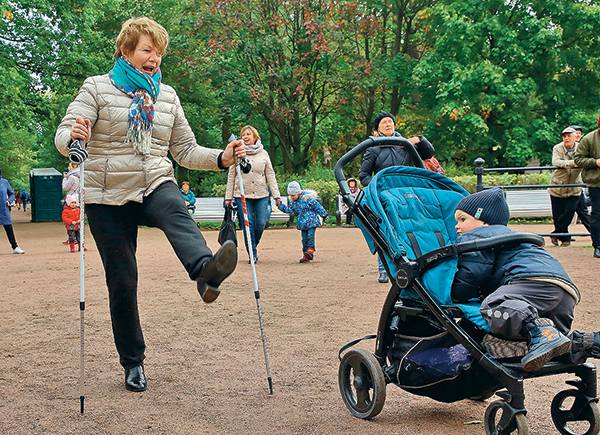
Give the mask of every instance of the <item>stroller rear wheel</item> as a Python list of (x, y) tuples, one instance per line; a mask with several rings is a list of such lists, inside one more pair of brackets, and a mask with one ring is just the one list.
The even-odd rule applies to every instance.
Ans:
[(514, 433), (521, 435), (528, 435), (529, 431), (525, 414), (521, 413), (514, 413), (514, 409), (506, 402), (502, 400), (498, 400), (491, 403), (486, 409), (484, 419), (485, 431), (487, 435), (506, 435)]
[(594, 435), (599, 433), (600, 429), (600, 413), (596, 402), (589, 399), (582, 390), (574, 389), (560, 391), (551, 402), (551, 414), (554, 425), (562, 435)]
[(345, 405), (353, 416), (364, 419), (369, 419), (374, 417), (380, 413), (384, 405), (386, 396), (386, 384), (382, 368), (378, 361), (370, 352), (360, 349), (354, 349), (345, 354), (340, 363), (338, 375), (338, 380), (340, 392)]

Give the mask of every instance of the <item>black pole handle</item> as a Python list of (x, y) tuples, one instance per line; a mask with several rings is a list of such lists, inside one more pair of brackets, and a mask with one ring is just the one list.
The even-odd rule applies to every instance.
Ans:
[[(239, 163), (241, 171), (246, 174), (250, 172), (252, 167), (251, 164), (248, 159), (244, 158), (242, 158)], [(234, 133), (232, 133), (229, 138), (229, 142), (231, 142), (238, 139), (237, 138)]]

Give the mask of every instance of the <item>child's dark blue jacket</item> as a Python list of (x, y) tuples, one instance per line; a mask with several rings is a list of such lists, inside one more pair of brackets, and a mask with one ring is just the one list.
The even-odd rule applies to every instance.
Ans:
[(284, 213), (297, 215), (297, 229), (302, 230), (306, 230), (312, 228), (320, 227), (321, 223), (319, 216), (324, 218), (327, 214), (326, 210), (323, 208), (318, 199), (311, 197), (307, 197), (304, 191), (301, 196), (297, 200), (293, 201), (290, 200), (287, 206), (282, 203), (277, 207)]
[[(515, 280), (533, 278), (544, 278), (561, 282), (574, 290), (570, 292), (579, 302), (579, 291), (559, 262), (551, 255), (540, 247), (526, 242), (509, 248), (495, 249), (466, 253), (459, 256), (457, 269), (452, 288), (452, 298), (457, 301), (464, 301), (475, 298), (482, 298), (493, 292), (499, 287)], [(512, 232), (508, 227), (501, 225), (491, 225), (477, 228), (458, 237), (457, 242), (461, 242), (508, 234)]]

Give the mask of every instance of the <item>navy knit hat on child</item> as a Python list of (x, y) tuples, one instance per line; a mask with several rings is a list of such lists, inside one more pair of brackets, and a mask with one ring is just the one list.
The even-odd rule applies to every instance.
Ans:
[(300, 185), (297, 181), (293, 181), (289, 183), (287, 187), (287, 191), (288, 195), (298, 195), (302, 193), (302, 190)]
[(484, 190), (467, 196), (460, 201), (455, 210), (460, 210), (490, 225), (507, 225), (509, 220), (510, 215), (508, 205), (504, 197), (503, 191), (497, 187), (492, 189)]

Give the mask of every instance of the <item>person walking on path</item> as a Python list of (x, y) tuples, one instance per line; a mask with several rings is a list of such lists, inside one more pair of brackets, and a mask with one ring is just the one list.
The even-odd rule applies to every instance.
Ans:
[(317, 228), (321, 226), (321, 220), (326, 218), (327, 212), (318, 200), (316, 192), (313, 191), (303, 190), (297, 181), (291, 181), (287, 187), (287, 192), (289, 196), (289, 201), (287, 206), (280, 201), (278, 207), (282, 212), (297, 216), (297, 229), (301, 231), (302, 237), (302, 249), (303, 255), (299, 262), (304, 263), (312, 261), (316, 252), (315, 234)]
[[(587, 230), (591, 232), (590, 219), (581, 187), (555, 187), (549, 188), (554, 226), (554, 233), (568, 233), (568, 226), (576, 213)], [(573, 157), (578, 145), (576, 141), (576, 130), (571, 127), (567, 127), (562, 132), (563, 141), (553, 147), (552, 158), (552, 165), (557, 167), (552, 174), (551, 184), (581, 184), (581, 168), (577, 167)], [(571, 236), (551, 236), (550, 240), (557, 247), (561, 241), (561, 246), (569, 246), (571, 242)]]
[(80, 208), (78, 204), (78, 199), (77, 195), (68, 195), (65, 200), (66, 207), (63, 209), (62, 216), (62, 220), (65, 225), (67, 231), (69, 244), (71, 253), (75, 253), (75, 245), (76, 243), (80, 251), (81, 247), (79, 229), (81, 216), (80, 212)]
[(24, 212), (26, 212), (27, 204), (30, 198), (28, 193), (25, 187), (22, 187), (20, 192), (19, 194), (21, 202), (23, 209)]
[(21, 211), (21, 201), (20, 194), (16, 194), (18, 195), (15, 195), (15, 204), (17, 208), (17, 210)]
[[(359, 178), (364, 188), (368, 185), (373, 175), (385, 168), (393, 166), (413, 166), (411, 156), (404, 146), (388, 145), (383, 145), (370, 148), (365, 152), (359, 173)], [(375, 118), (373, 124), (373, 136), (378, 137), (392, 137), (405, 138), (395, 130), (395, 117), (391, 113), (385, 112), (380, 112)], [(414, 136), (406, 140), (414, 145), (421, 159), (425, 160), (433, 157), (435, 150), (431, 143), (423, 136)], [(381, 258), (377, 255), (379, 276), (378, 281), (381, 283), (387, 283), (389, 279), (384, 265)]]
[(175, 90), (162, 82), (161, 61), (167, 49), (169, 38), (165, 29), (152, 19), (142, 17), (126, 20), (116, 40), (115, 66), (106, 74), (87, 78), (57, 129), (54, 143), (61, 154), (85, 162), (85, 208), (91, 232), (97, 246), (105, 271), (114, 340), (125, 375), (125, 387), (131, 391), (143, 391), (148, 387), (144, 371), (145, 343), (138, 313), (136, 252), (138, 225), (157, 227), (163, 231), (204, 301), (209, 304), (218, 297), (221, 283), (233, 272), (237, 264), (237, 251), (234, 242), (227, 242), (213, 255), (184, 204), (174, 177), (172, 163), (167, 157), (169, 152), (178, 164), (189, 169), (222, 170), (246, 155), (242, 141), (231, 141), (224, 150), (206, 148), (198, 145)]
[[(339, 206), (341, 214), (346, 216), (346, 224), (349, 225), (353, 224), (353, 213), (351, 209), (342, 201), (340, 201)], [(355, 200), (358, 196), (361, 190), (356, 179), (354, 178), (348, 178), (347, 183), (351, 194)]]
[[(573, 157), (576, 165), (582, 169), (582, 176), (583, 182), (587, 185), (592, 208), (590, 223), (592, 240), (592, 244), (594, 249), (593, 257), (600, 258), (600, 130), (596, 129), (583, 137), (576, 150)], [(597, 122), (600, 129), (600, 117)]]
[(9, 207), (14, 205), (15, 199), (15, 194), (8, 180), (2, 177), (2, 171), (0, 168), (0, 225), (3, 226), (14, 254), (24, 254), (25, 251), (19, 247), (15, 237)]
[[(240, 135), (245, 147), (247, 159), (251, 165), (249, 173), (242, 173), (242, 177), (246, 200), (247, 210), (252, 246), (250, 252), (245, 230), (243, 232), (247, 254), (253, 253), (255, 264), (258, 260), (257, 249), (270, 215), (270, 194), (275, 200), (278, 206), (281, 201), (276, 176), (268, 153), (264, 150), (258, 131), (253, 126), (247, 125), (241, 129)], [(245, 228), (244, 215), (242, 211), (242, 202), (235, 167), (231, 167), (229, 171), (225, 196), (225, 205), (229, 206), (234, 200), (237, 207), (240, 228)]]
[[(68, 166), (68, 170), (63, 176), (62, 185), (62, 189), (65, 196), (64, 209), (69, 207), (67, 203), (66, 198), (71, 195), (79, 195), (80, 173), (80, 169), (78, 164), (70, 162)], [(70, 237), (67, 230), (67, 239), (63, 242), (64, 246), (69, 244)]]

